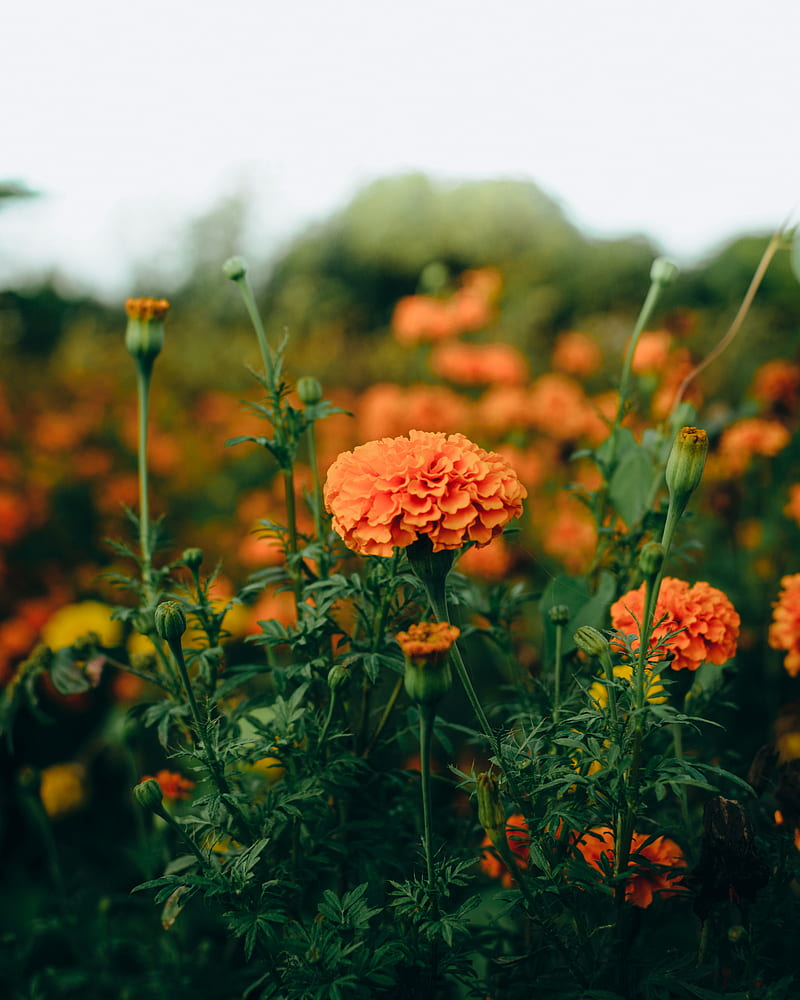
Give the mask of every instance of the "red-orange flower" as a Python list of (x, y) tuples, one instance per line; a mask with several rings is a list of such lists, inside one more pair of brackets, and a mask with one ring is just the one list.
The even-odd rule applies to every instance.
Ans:
[(800, 573), (784, 576), (781, 580), (781, 589), (777, 601), (773, 605), (773, 616), (768, 635), (768, 641), (771, 648), (785, 650), (787, 654), (784, 660), (784, 667), (793, 678), (800, 674)]
[(500, 533), (507, 522), (522, 513), (522, 499), (528, 494), (513, 470), (500, 455), (482, 450), (463, 435), (411, 430), (408, 437), (384, 438), (340, 454), (329, 470), (324, 491), (326, 509), (332, 514), (332, 525), (353, 551), (368, 555), (391, 556), (394, 547), (407, 547), (424, 535), (430, 539), (433, 551), (458, 549), (469, 540), (483, 546)]
[[(196, 783), (176, 772), (163, 769), (157, 772), (154, 777), (161, 789), (164, 798), (173, 801), (188, 799)], [(142, 782), (153, 776), (144, 776)]]
[[(671, 840), (663, 836), (654, 838), (634, 832), (631, 839), (629, 865), (633, 872), (625, 881), (625, 900), (638, 908), (648, 908), (656, 895), (662, 897), (678, 895), (681, 891), (678, 885), (687, 866), (686, 860), (680, 848)], [(613, 869), (615, 857), (613, 831), (608, 825), (590, 829), (574, 845), (584, 861), (603, 875)], [(602, 855), (608, 860), (601, 864)]]
[[(740, 626), (740, 617), (725, 594), (704, 581), (691, 585), (677, 578), (664, 577), (656, 605), (655, 620), (665, 619), (652, 631), (651, 644), (674, 632), (678, 632), (668, 642), (668, 648), (673, 657), (671, 668), (695, 670), (705, 661), (720, 665), (735, 655)], [(645, 583), (638, 589), (627, 593), (611, 607), (612, 626), (624, 634), (638, 636), (641, 618), (644, 612)]]
[[(529, 852), (531, 839), (528, 826), (522, 814), (513, 814), (506, 820), (506, 836), (508, 845), (522, 869), (527, 869), (529, 861)], [(493, 878), (499, 878), (503, 887), (510, 888), (513, 884), (513, 877), (492, 847), (492, 842), (487, 834), (482, 841), (480, 867), (486, 874)]]

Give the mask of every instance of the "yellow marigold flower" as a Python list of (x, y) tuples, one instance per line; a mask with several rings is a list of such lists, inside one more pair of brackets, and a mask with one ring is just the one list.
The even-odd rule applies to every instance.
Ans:
[(39, 793), (42, 804), (48, 816), (54, 820), (79, 810), (87, 801), (88, 795), (86, 768), (77, 761), (50, 765), (42, 770)]
[(769, 628), (768, 639), (770, 647), (786, 651), (784, 666), (787, 672), (793, 677), (800, 675), (800, 573), (784, 576), (781, 580), (781, 589), (777, 601), (773, 603), (773, 611), (772, 622)]
[(72, 645), (85, 638), (91, 633), (97, 636), (102, 646), (113, 647), (121, 641), (122, 627), (120, 622), (112, 619), (112, 608), (102, 603), (91, 599), (62, 607), (51, 616), (42, 628), (41, 641), (50, 648), (55, 650)]
[(383, 438), (339, 455), (329, 470), (324, 492), (326, 509), (332, 514), (333, 527), (352, 550), (367, 555), (390, 556), (395, 547), (407, 547), (427, 535), (435, 552), (460, 549), (468, 540), (484, 546), (503, 530), (506, 523), (522, 514), (522, 501), (527, 493), (511, 466), (498, 454), (485, 451), (462, 435), (411, 430), (408, 437)]
[[(647, 701), (653, 704), (663, 704), (666, 700), (666, 694), (663, 686), (658, 679), (653, 679), (651, 670), (647, 670), (645, 676), (645, 688)], [(592, 683), (588, 690), (589, 697), (599, 708), (604, 709), (608, 706), (608, 687), (599, 680)], [(632, 682), (633, 669), (631, 665), (618, 665), (613, 668), (614, 677), (631, 684)]]

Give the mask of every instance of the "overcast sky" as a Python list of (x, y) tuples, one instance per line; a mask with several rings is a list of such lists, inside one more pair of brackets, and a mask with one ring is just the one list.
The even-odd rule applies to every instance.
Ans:
[(25, 270), (56, 268), (89, 288), (124, 295), (128, 262), (164, 252), (184, 221), (209, 209), (217, 199), (246, 185), (251, 192), (258, 247), (268, 247), (344, 204), (362, 184), (381, 176), (415, 169), (451, 180), (508, 177), (533, 180), (558, 201), (574, 222), (595, 234), (646, 233), (678, 260), (695, 259), (727, 237), (745, 231), (770, 231), (794, 214), (800, 199), (800, 133), (798, 129), (800, 5), (796, 0), (674, 0), (650, 4), (635, 0), (456, 0), (339, 0), (216, 0), (69, 0), (30, 0), (6, 6), (0, 38), (0, 179), (20, 179), (45, 196), (0, 212), (0, 289)]

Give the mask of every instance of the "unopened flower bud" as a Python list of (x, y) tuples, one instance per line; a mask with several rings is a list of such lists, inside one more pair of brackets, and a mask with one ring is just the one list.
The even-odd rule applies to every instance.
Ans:
[(313, 405), (319, 403), (323, 397), (323, 392), (321, 384), (318, 379), (313, 376), (303, 376), (298, 379), (296, 386), (297, 393), (301, 401), (306, 405)]
[(708, 439), (705, 430), (689, 426), (681, 428), (674, 440), (666, 466), (665, 477), (670, 496), (670, 504), (674, 506), (678, 515), (684, 511), (689, 499), (701, 480), (708, 450)]
[(167, 601), (159, 604), (155, 611), (154, 616), (155, 629), (159, 637), (167, 641), (178, 641), (186, 630), (186, 618), (183, 609), (177, 601)]
[(406, 632), (397, 633), (396, 638), (404, 654), (406, 663), (404, 678), (405, 689), (410, 698), (418, 704), (433, 704), (442, 698), (452, 687), (452, 675), (449, 663), (449, 651), (459, 634), (459, 629), (444, 622), (424, 622), (410, 626)]
[(599, 658), (609, 652), (609, 643), (607, 638), (598, 630), (590, 626), (582, 626), (574, 635), (573, 640), (577, 648), (588, 655)]
[(653, 261), (650, 274), (651, 281), (664, 286), (671, 284), (677, 276), (678, 272), (678, 267), (671, 261), (664, 257), (658, 257)]
[(142, 807), (151, 811), (158, 811), (162, 806), (163, 796), (161, 787), (155, 778), (149, 777), (138, 783), (133, 789), (133, 795), (136, 800)]
[(497, 777), (491, 772), (478, 774), (476, 779), (478, 814), (479, 822), (492, 843), (495, 844), (502, 843), (506, 835), (506, 821), (505, 812), (500, 797)]
[(128, 318), (125, 339), (126, 349), (136, 360), (147, 366), (151, 366), (163, 347), (164, 337), (164, 318), (169, 308), (169, 302), (163, 299), (143, 298), (129, 298), (124, 305)]
[(329, 688), (332, 692), (336, 692), (346, 683), (349, 678), (350, 674), (348, 667), (341, 663), (334, 665), (329, 671), (327, 677), (327, 681)]
[(239, 256), (232, 256), (225, 261), (223, 265), (223, 271), (226, 277), (232, 280), (237, 281), (245, 277), (247, 272), (247, 265), (244, 259)]
[(203, 561), (204, 554), (202, 549), (195, 547), (184, 549), (181, 558), (185, 565), (191, 570), (198, 570)]
[(648, 579), (654, 578), (660, 572), (664, 562), (665, 554), (664, 547), (658, 542), (651, 541), (644, 545), (639, 556), (639, 568), (643, 576)]
[(564, 626), (568, 624), (570, 617), (570, 610), (568, 606), (564, 605), (555, 605), (550, 608), (548, 612), (548, 616), (552, 624), (556, 626)]

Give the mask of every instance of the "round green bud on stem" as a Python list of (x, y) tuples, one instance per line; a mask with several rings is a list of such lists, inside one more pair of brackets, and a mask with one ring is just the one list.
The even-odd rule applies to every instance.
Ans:
[(665, 556), (664, 546), (654, 540), (644, 545), (641, 551), (639, 559), (639, 569), (645, 578), (654, 578), (661, 570)]
[(163, 347), (164, 339), (164, 318), (169, 308), (169, 302), (163, 299), (143, 298), (129, 298), (124, 305), (128, 319), (125, 337), (126, 348), (133, 357), (147, 366), (151, 366)]
[(204, 555), (203, 550), (196, 547), (184, 549), (181, 558), (185, 565), (191, 570), (195, 571), (199, 569), (203, 561)]
[(570, 610), (568, 606), (564, 605), (555, 605), (550, 608), (548, 612), (548, 616), (551, 623), (556, 626), (566, 626), (570, 618)]
[(327, 682), (331, 692), (336, 692), (346, 683), (349, 678), (350, 674), (348, 667), (340, 663), (333, 666), (329, 671), (327, 677)]
[(244, 259), (239, 256), (233, 256), (226, 260), (223, 265), (223, 271), (226, 277), (234, 281), (238, 281), (244, 278), (247, 272), (247, 265)]
[(303, 376), (298, 379), (296, 387), (299, 398), (306, 405), (313, 405), (319, 403), (323, 397), (323, 390), (321, 384), (318, 379), (313, 376)]
[(156, 632), (159, 637), (167, 641), (178, 641), (186, 630), (186, 616), (180, 604), (175, 601), (167, 601), (159, 604), (154, 613), (154, 620)]
[(678, 267), (671, 261), (664, 257), (658, 257), (654, 261), (651, 267), (650, 277), (652, 282), (665, 286), (671, 284), (677, 276), (678, 272)]
[(607, 638), (598, 630), (590, 626), (582, 626), (574, 635), (573, 640), (577, 648), (588, 655), (599, 658), (609, 652), (609, 643)]
[(161, 788), (156, 778), (148, 777), (137, 784), (133, 789), (133, 795), (136, 800), (142, 807), (151, 811), (155, 811), (160, 809), (162, 805), (163, 797)]

